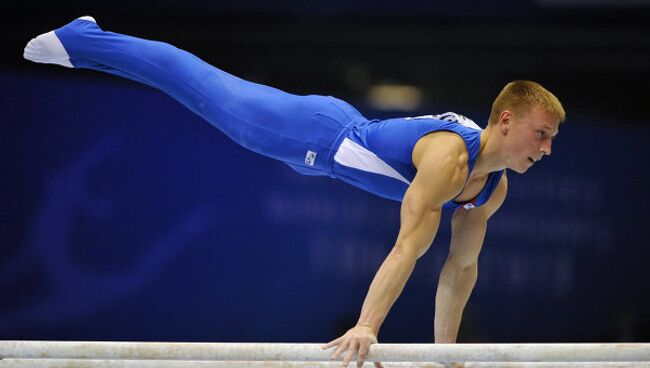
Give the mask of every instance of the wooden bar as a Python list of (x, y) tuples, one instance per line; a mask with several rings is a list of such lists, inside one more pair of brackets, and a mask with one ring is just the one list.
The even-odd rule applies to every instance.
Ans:
[[(41, 359), (45, 358), (62, 359), (140, 360), (231, 361), (329, 361), (332, 350), (326, 351), (321, 349), (320, 344), (284, 343), (207, 343), (121, 342), (23, 341), (0, 341), (0, 358), (9, 359)], [(618, 344), (598, 343), (573, 343), (571, 344), (376, 344), (371, 346), (367, 361), (396, 362), (616, 362), (650, 362), (650, 343), (622, 343)]]
[[(343, 365), (340, 361), (332, 362), (295, 362), (273, 361), (268, 362), (250, 361), (193, 361), (171, 360), (104, 360), (82, 359), (5, 359), (0, 361), (0, 368), (339, 368)], [(465, 363), (465, 368), (646, 368), (650, 367), (650, 363), (646, 362), (488, 362), (484, 363), (474, 362)], [(383, 362), (384, 368), (445, 368), (446, 366), (440, 363)], [(351, 362), (348, 368), (356, 368), (356, 362)], [(373, 367), (373, 363), (366, 362), (363, 367)]]

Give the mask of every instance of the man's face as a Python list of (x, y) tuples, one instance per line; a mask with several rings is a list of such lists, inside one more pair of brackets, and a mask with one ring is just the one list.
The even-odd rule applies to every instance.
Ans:
[(554, 115), (535, 106), (531, 108), (514, 111), (507, 115), (501, 115), (507, 119), (500, 120), (500, 127), (505, 134), (504, 141), (504, 145), (507, 167), (519, 173), (525, 172), (545, 155), (550, 155), (552, 148), (552, 140), (558, 134), (559, 121)]

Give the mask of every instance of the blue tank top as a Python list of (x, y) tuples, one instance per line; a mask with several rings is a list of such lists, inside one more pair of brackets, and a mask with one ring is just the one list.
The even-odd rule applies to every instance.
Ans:
[[(461, 115), (449, 112), (445, 114), (383, 120), (362, 120), (353, 126), (342, 141), (334, 155), (333, 172), (335, 176), (351, 184), (380, 196), (398, 201), (402, 201), (406, 191), (417, 171), (412, 162), (412, 152), (417, 141), (426, 134), (438, 131), (449, 131), (458, 134), (465, 142), (469, 156), (468, 164), (469, 168), (468, 179), (474, 167), (480, 147), (480, 136), (482, 129), (471, 120)], [(459, 202), (454, 199), (444, 204), (442, 208), (451, 209), (462, 207), (468, 209), (480, 206), (487, 202), (499, 182), (504, 170), (490, 173), (484, 187), (474, 199), (464, 202)]]

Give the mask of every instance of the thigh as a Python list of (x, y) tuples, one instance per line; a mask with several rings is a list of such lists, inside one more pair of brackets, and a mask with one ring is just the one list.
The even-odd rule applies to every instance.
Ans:
[(307, 96), (281, 95), (272, 97), (256, 95), (244, 97), (239, 106), (228, 105), (228, 112), (220, 105), (210, 106), (210, 114), (219, 128), (232, 139), (244, 147), (258, 153), (290, 164), (293, 168), (300, 167), (308, 169), (299, 172), (312, 175), (317, 174), (312, 170), (319, 170), (328, 173), (331, 165), (332, 147), (346, 126), (355, 119), (362, 118), (360, 114), (341, 105), (339, 100), (326, 96), (311, 95)]

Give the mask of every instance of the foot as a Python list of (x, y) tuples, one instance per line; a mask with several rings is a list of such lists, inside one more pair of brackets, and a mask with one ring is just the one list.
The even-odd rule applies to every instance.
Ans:
[[(33, 39), (26, 45), (23, 56), (26, 59), (34, 62), (41, 63), (55, 64), (71, 68), (75, 66), (70, 62), (70, 58), (63, 45), (55, 33), (55, 31), (51, 31), (40, 35)], [(95, 19), (90, 16), (84, 16), (77, 19), (96, 23)]]

